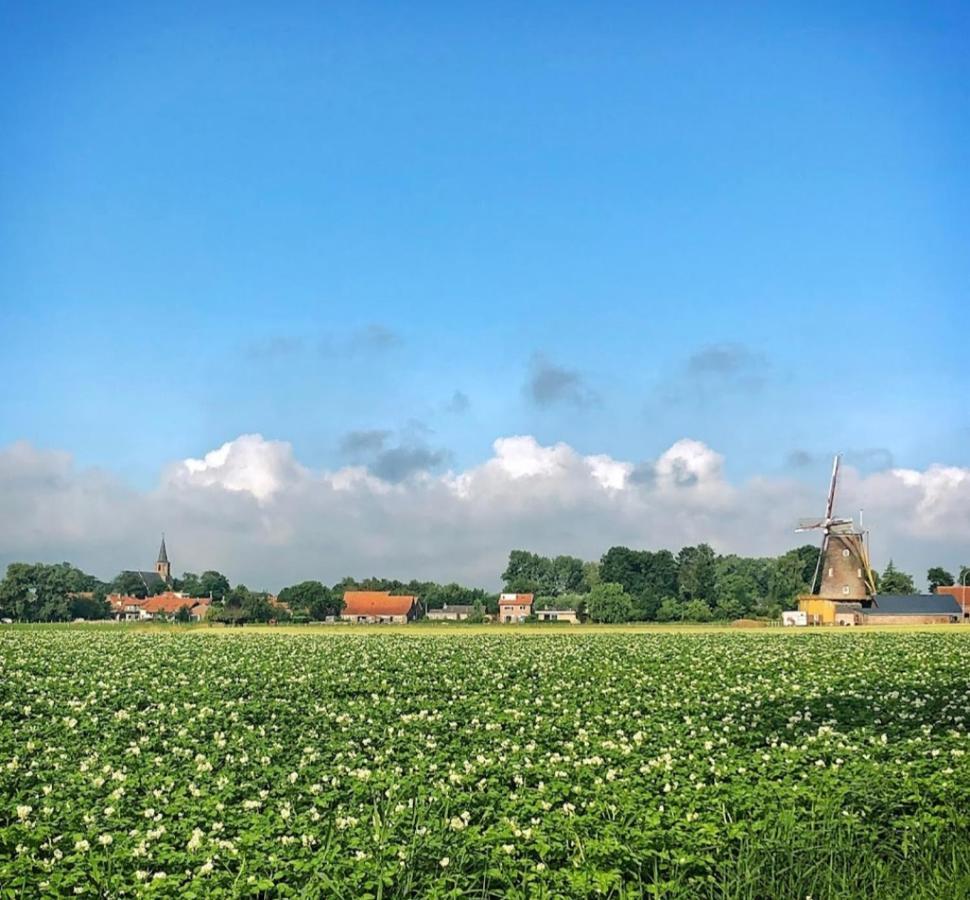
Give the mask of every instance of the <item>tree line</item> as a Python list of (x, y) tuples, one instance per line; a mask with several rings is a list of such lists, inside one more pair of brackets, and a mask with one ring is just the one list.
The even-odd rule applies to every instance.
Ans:
[[(612, 547), (597, 562), (566, 555), (549, 557), (519, 549), (512, 550), (502, 577), (503, 591), (534, 594), (534, 609), (571, 609), (597, 622), (734, 620), (741, 618), (777, 618), (783, 608), (790, 608), (798, 595), (809, 592), (819, 553), (817, 546), (804, 545), (776, 557), (756, 558), (717, 554), (708, 544), (698, 544), (674, 552)], [(455, 605), (473, 606), (476, 620), (498, 612), (499, 593), (455, 583), (381, 578), (344, 578), (330, 586), (312, 579), (282, 588), (276, 601), (268, 592), (251, 590), (243, 584), (233, 586), (225, 575), (213, 569), (198, 574), (187, 572), (154, 590), (135, 572), (125, 571), (106, 583), (68, 563), (38, 564), (11, 562), (0, 585), (0, 617), (21, 621), (63, 621), (107, 618), (112, 614), (105, 597), (111, 592), (140, 598), (172, 589), (189, 597), (212, 599), (212, 619), (229, 623), (289, 620), (296, 622), (320, 621), (340, 614), (347, 590), (377, 590), (417, 596), (424, 611)], [(893, 594), (916, 593), (914, 577), (898, 569), (891, 560), (877, 579), (879, 592)], [(930, 590), (970, 580), (970, 567), (962, 566), (957, 576), (937, 565), (926, 572)]]

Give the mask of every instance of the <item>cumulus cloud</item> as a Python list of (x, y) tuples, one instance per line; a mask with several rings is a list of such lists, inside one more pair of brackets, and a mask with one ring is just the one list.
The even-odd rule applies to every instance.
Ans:
[[(763, 476), (735, 484), (726, 477), (723, 457), (701, 441), (683, 438), (644, 467), (606, 454), (583, 455), (566, 443), (544, 445), (528, 434), (497, 438), (488, 459), (468, 469), (431, 474), (429, 456), (397, 447), (398, 454), (334, 469), (311, 469), (298, 462), (290, 445), (250, 433), (199, 457), (172, 463), (151, 490), (136, 490), (115, 475), (96, 469), (79, 469), (69, 455), (19, 443), (0, 449), (0, 561), (68, 559), (106, 578), (125, 567), (149, 567), (163, 528), (176, 571), (216, 568), (251, 587), (277, 588), (309, 577), (333, 581), (347, 574), (432, 578), (496, 587), (510, 549), (522, 547), (549, 554), (568, 553), (594, 560), (613, 544), (674, 549), (706, 540), (723, 553), (775, 554), (803, 542), (792, 530), (799, 517), (815, 513), (823, 503), (827, 483)], [(924, 470), (893, 468), (870, 474), (845, 466), (836, 510), (846, 516), (865, 506), (876, 565), (883, 566), (890, 556), (921, 579), (930, 565), (959, 566), (970, 535), (970, 469), (936, 464)]]
[(587, 385), (584, 378), (578, 371), (557, 365), (541, 354), (535, 354), (531, 360), (529, 374), (525, 388), (526, 396), (535, 406), (546, 408), (558, 405), (566, 405), (578, 408), (588, 407), (599, 403), (598, 397)]

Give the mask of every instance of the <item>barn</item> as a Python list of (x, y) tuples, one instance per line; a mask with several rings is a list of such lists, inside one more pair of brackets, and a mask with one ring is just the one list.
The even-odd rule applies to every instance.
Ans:
[(947, 624), (961, 621), (963, 617), (962, 609), (954, 597), (948, 594), (939, 593), (922, 595), (887, 595), (877, 594), (869, 605), (862, 609), (863, 621), (867, 624)]
[(405, 624), (417, 615), (417, 597), (410, 595), (392, 595), (386, 591), (346, 591), (343, 598), (344, 605), (341, 617), (357, 624)]

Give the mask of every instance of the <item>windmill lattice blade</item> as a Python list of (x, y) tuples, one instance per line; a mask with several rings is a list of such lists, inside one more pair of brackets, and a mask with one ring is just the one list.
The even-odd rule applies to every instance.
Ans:
[(823, 537), (823, 538), (818, 557), (815, 570), (812, 581), (811, 593), (815, 594), (822, 563), (828, 539), (827, 535)]
[(834, 505), (834, 501), (838, 476), (840, 465), (840, 454), (836, 454), (834, 459), (833, 468), (829, 492), (827, 500), (826, 513), (825, 519), (831, 519)]

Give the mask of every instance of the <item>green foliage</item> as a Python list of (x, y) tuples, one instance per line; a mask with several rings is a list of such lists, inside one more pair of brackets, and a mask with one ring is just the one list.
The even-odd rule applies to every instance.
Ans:
[(308, 620), (323, 620), (328, 616), (339, 615), (342, 605), (342, 594), (337, 594), (320, 582), (310, 580), (282, 589), (279, 594), (279, 600), (289, 606), (294, 616), (304, 617)]
[(663, 598), (677, 592), (677, 562), (668, 550), (652, 551), (637, 551), (621, 546), (609, 548), (600, 561), (600, 574), (602, 580), (621, 584), (633, 599), (636, 618), (650, 620), (656, 617), (658, 607)]
[(664, 622), (671, 622), (683, 620), (684, 615), (684, 605), (677, 597), (666, 597), (661, 600), (657, 610), (657, 621)]
[(619, 583), (605, 582), (593, 588), (587, 596), (587, 611), (589, 616), (594, 622), (615, 624), (632, 621), (634, 614), (634, 606), (631, 598)]
[(176, 622), (183, 624), (192, 622), (192, 617), (188, 605), (186, 605), (179, 608), (173, 617)]
[(712, 612), (711, 608), (706, 601), (699, 599), (693, 599), (684, 604), (683, 609), (683, 617), (685, 621), (699, 623), (707, 622), (711, 620), (712, 616)]
[(95, 578), (65, 562), (51, 565), (41, 564), (11, 563), (0, 586), (0, 608), (5, 616), (21, 621), (67, 621), (74, 618), (104, 618), (107, 614), (107, 607), (103, 600), (106, 587)]
[(110, 587), (111, 593), (140, 598), (145, 598), (149, 592), (145, 581), (137, 572), (131, 571), (121, 571), (113, 580)]
[(508, 566), (502, 575), (505, 591), (512, 592), (531, 593), (551, 596), (582, 591), (588, 588), (588, 582), (585, 577), (589, 573), (585, 570), (583, 561), (574, 557), (563, 555), (558, 556), (553, 559), (523, 550), (513, 550), (510, 554)]
[(710, 606), (715, 602), (716, 582), (716, 557), (712, 548), (706, 544), (700, 544), (695, 547), (683, 547), (677, 557), (678, 588), (681, 599), (685, 601), (702, 600)]
[(173, 590), (183, 593), (190, 597), (197, 598), (205, 596), (199, 576), (194, 573), (188, 572), (184, 572), (181, 578), (175, 578), (173, 584)]
[(230, 584), (228, 579), (222, 574), (213, 570), (204, 571), (199, 580), (199, 597), (211, 597), (214, 602), (221, 602), (230, 591)]
[(928, 585), (930, 593), (936, 593), (938, 587), (945, 586), (951, 586), (955, 584), (952, 574), (941, 567), (933, 567), (928, 570), (927, 577)]
[(903, 595), (915, 593), (914, 581), (912, 576), (897, 569), (891, 559), (885, 570), (878, 579), (878, 588), (880, 593)]

